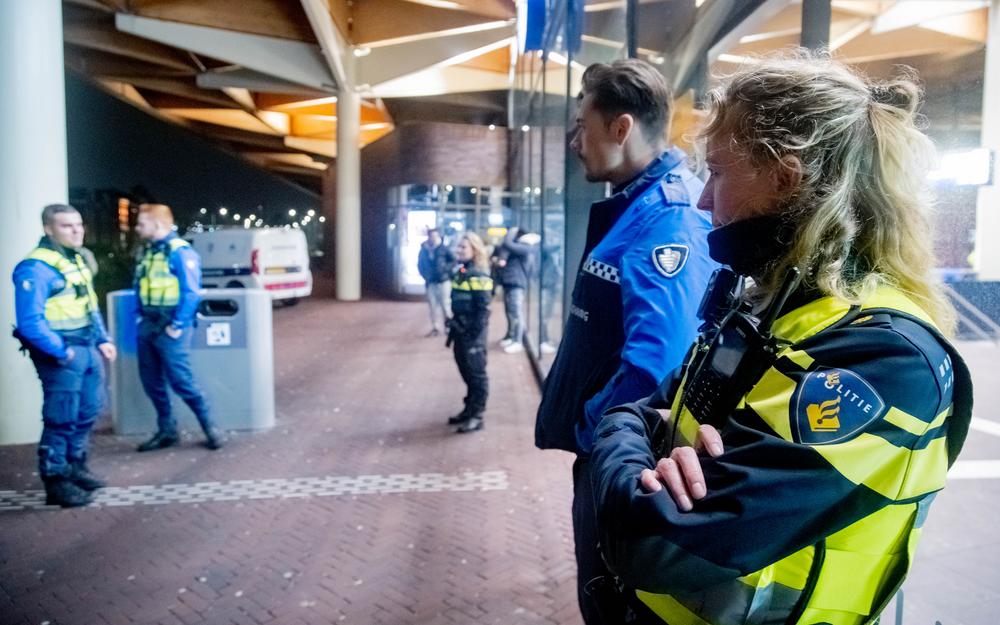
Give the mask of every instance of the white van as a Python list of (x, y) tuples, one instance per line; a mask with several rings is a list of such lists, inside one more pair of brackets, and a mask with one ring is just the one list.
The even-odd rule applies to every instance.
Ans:
[(268, 290), (273, 300), (282, 300), (290, 304), (311, 294), (313, 281), (309, 265), (308, 248), (304, 232), (297, 229), (260, 229), (225, 228), (193, 234), (191, 238), (192, 244), (202, 259), (203, 288), (258, 288)]

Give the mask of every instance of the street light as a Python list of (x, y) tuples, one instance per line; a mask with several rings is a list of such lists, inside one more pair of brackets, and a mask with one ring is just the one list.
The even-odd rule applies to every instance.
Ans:
[(288, 214), (290, 217), (294, 217), (297, 213), (295, 209), (290, 209), (288, 210)]
[(324, 216), (320, 216), (317, 220), (321, 223), (325, 223), (326, 219), (326, 217)]
[(218, 213), (219, 211), (219, 215), (224, 216), (225, 216), (228, 214), (228, 210), (224, 207), (220, 207)]
[(315, 216), (316, 211), (313, 209), (309, 209), (307, 213), (308, 216), (311, 217)]

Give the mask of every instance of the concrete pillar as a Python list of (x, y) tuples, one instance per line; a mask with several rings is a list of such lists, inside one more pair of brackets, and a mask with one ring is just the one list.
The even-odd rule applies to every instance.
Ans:
[(360, 95), (349, 87), (338, 92), (336, 140), (337, 144), (336, 169), (336, 204), (335, 249), (336, 297), (342, 301), (355, 301), (361, 298), (361, 191), (360, 168)]
[(980, 280), (1000, 280), (1000, 245), (995, 244), (1000, 231), (1000, 159), (1000, 0), (991, 0), (984, 76), (981, 145), (992, 150), (995, 156), (993, 163), (993, 182), (991, 186), (980, 186), (977, 205), (976, 238), (974, 267), (978, 272)]
[(19, 353), (17, 343), (9, 334), (14, 322), (14, 301), (11, 277), (14, 266), (32, 249), (42, 233), (39, 213), (46, 204), (67, 202), (68, 187), (61, 0), (2, 0), (0, 4), (0, 148), (0, 444), (34, 443), (38, 440), (41, 430), (41, 395), (40, 384), (28, 359)]
[(831, 0), (802, 0), (802, 12), (800, 45), (811, 50), (817, 50), (825, 48), (829, 45), (832, 14)]

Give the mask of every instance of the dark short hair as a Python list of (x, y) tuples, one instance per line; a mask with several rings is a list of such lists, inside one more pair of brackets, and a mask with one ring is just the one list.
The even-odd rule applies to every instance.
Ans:
[(440, 230), (437, 228), (428, 228), (425, 234), (429, 237), (431, 234), (436, 233), (440, 235)]
[(79, 211), (73, 206), (66, 204), (51, 204), (44, 207), (41, 215), (43, 226), (47, 226), (53, 224), (55, 214), (74, 212), (78, 213)]
[(599, 63), (590, 65), (583, 74), (580, 99), (590, 94), (595, 109), (602, 113), (608, 124), (613, 118), (626, 113), (632, 115), (639, 123), (647, 140), (654, 142), (664, 138), (669, 119), (672, 102), (671, 90), (661, 73), (649, 63), (638, 59), (619, 59), (609, 64)]

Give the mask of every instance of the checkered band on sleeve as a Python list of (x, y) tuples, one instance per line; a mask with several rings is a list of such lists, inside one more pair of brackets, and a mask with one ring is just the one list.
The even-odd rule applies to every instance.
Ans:
[(604, 280), (611, 282), (615, 284), (620, 284), (620, 270), (616, 267), (606, 263), (602, 262), (590, 257), (583, 266), (584, 271)]

